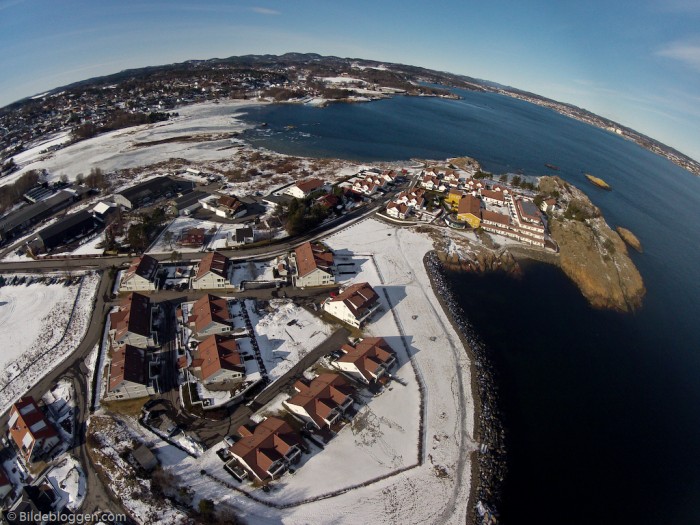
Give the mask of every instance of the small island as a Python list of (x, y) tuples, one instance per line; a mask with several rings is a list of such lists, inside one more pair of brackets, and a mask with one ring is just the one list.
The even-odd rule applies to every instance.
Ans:
[(612, 188), (607, 182), (602, 179), (598, 177), (596, 177), (590, 174), (585, 174), (586, 177), (591, 183), (600, 188), (603, 189), (610, 191), (612, 190)]

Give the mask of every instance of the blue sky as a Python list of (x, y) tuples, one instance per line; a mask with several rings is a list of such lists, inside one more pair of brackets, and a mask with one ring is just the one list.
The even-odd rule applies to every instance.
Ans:
[(656, 138), (700, 160), (700, 0), (511, 1), (350, 1), (320, 0), (183, 2), (179, 0), (159, 1), (0, 0), (0, 106), (64, 84), (133, 67), (253, 53), (311, 52), (406, 63), (463, 74), (507, 84), (589, 109)]

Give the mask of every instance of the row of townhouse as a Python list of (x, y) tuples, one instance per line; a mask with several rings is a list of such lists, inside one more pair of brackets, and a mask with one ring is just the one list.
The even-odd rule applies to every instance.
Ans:
[[(303, 440), (289, 423), (278, 417), (269, 417), (253, 427), (243, 426), (238, 429), (239, 440), (229, 444), (229, 451), (232, 458), (227, 464), (228, 470), (242, 481), (247, 477), (263, 482), (277, 479), (300, 460), (302, 451), (306, 448)], [(342, 420), (346, 419), (357, 398), (357, 389), (349, 379), (338, 373), (323, 373), (311, 379), (301, 379), (294, 384), (295, 394), (283, 402), (283, 407), (298, 420), (302, 422), (308, 430), (335, 433), (342, 427)], [(396, 363), (396, 355), (383, 338), (367, 338), (354, 345), (345, 344), (341, 349), (342, 356), (334, 362), (338, 370), (364, 384), (380, 382), (387, 377), (389, 369)]]
[[(191, 288), (197, 290), (227, 290), (235, 288), (232, 282), (233, 268), (230, 259), (218, 252), (208, 252), (197, 263), (194, 270), (194, 274), (189, 283)], [(152, 256), (144, 255), (134, 259), (122, 277), (119, 288), (119, 292), (145, 292), (158, 290), (159, 285), (158, 281), (160, 262)]]
[(110, 326), (109, 335), (110, 339), (111, 359), (106, 393), (105, 398), (111, 400), (133, 399), (155, 394), (159, 389), (160, 361), (156, 353), (159, 343), (156, 323), (160, 312), (159, 306), (151, 302), (149, 297), (135, 292), (122, 299), (116, 310), (109, 315)]
[(382, 172), (368, 171), (363, 172), (359, 175), (363, 178), (359, 178), (352, 184), (352, 190), (360, 194), (367, 196), (372, 196), (378, 191), (382, 191), (388, 189), (389, 186), (395, 183), (397, 175), (394, 171), (388, 170)]
[(402, 192), (386, 206), (386, 212), (389, 216), (400, 219), (405, 219), (416, 209), (420, 209), (423, 207), (425, 200), (425, 189), (417, 188)]

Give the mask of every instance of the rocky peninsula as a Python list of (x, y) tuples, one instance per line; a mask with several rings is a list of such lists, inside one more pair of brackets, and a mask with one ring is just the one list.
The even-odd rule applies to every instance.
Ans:
[[(520, 276), (522, 270), (521, 263), (526, 260), (535, 260), (559, 266), (576, 285), (593, 307), (624, 312), (633, 311), (641, 306), (646, 291), (642, 277), (630, 257), (622, 235), (610, 228), (599, 210), (582, 191), (557, 176), (546, 176), (539, 179), (538, 192), (543, 200), (556, 199), (556, 205), (547, 208), (547, 221), (552, 240), (557, 244), (557, 251), (532, 247), (524, 244), (510, 243), (501, 246), (487, 234), (475, 230), (471, 239), (461, 232), (451, 231), (446, 235), (433, 235), (438, 257), (444, 266), (452, 270), (481, 272), (502, 271)], [(635, 246), (632, 239), (628, 237), (631, 246)]]

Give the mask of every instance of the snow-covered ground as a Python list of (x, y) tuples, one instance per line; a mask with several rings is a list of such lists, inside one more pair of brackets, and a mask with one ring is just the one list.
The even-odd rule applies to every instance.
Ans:
[(57, 509), (63, 509), (74, 511), (78, 509), (82, 503), (86, 492), (86, 479), (82, 469), (78, 461), (70, 455), (66, 455), (59, 461), (57, 465), (47, 472), (45, 475), (46, 480), (50, 482), (58, 496)]
[[(250, 486), (238, 484), (224, 471), (215, 446), (196, 460), (185, 458), (163, 464), (179, 478), (178, 482), (192, 489), (197, 498), (211, 498), (217, 505), (235, 507), (245, 520), (257, 523), (464, 523), (471, 481), (469, 453), (478, 447), (473, 441), (474, 409), (470, 389), (469, 362), (460, 340), (445, 317), (431, 287), (421, 259), (433, 245), (426, 236), (371, 220), (366, 220), (331, 236), (325, 241), (342, 256), (360, 261), (357, 275), (349, 277), (352, 282), (368, 281), (378, 292), (385, 309), (376, 314), (366, 331), (372, 335), (384, 337), (398, 353), (400, 365), (397, 374), (407, 385), (393, 382), (391, 388), (378, 397), (364, 400), (352, 425), (346, 426), (325, 449), (306, 456), (302, 466), (275, 483), (270, 494), (256, 489), (251, 495), (263, 503), (241, 496), (239, 490), (252, 490)], [(420, 405), (419, 382), (423, 385), (424, 419), (421, 451), (419, 421)], [(406, 360), (402, 334), (413, 356), (415, 369)], [(396, 318), (387, 308), (386, 295), (393, 305)], [(275, 322), (278, 331), (286, 328), (286, 322)], [(372, 479), (382, 475), (388, 476), (376, 482)], [(419, 455), (424, 462), (417, 466)]]
[(256, 311), (255, 300), (246, 300), (245, 302), (261, 354), (271, 382), (280, 377), (311, 350), (326, 340), (333, 331), (333, 327), (325, 323), (304, 309), (294, 304), (291, 300), (275, 299), (270, 302), (271, 312)]
[[(10, 184), (29, 169), (47, 169), (51, 174), (51, 181), (65, 174), (72, 181), (79, 173), (88, 174), (92, 168), (100, 168), (106, 172), (145, 166), (175, 158), (184, 158), (190, 161), (207, 161), (231, 158), (233, 150), (228, 137), (231, 133), (243, 131), (248, 126), (235, 116), (246, 108), (262, 102), (231, 100), (218, 103), (205, 103), (192, 105), (176, 109), (180, 116), (170, 121), (134, 127), (107, 133), (66, 147), (52, 154), (39, 155), (38, 151), (48, 146), (43, 144), (15, 157), (16, 162), (21, 163), (17, 158), (24, 159), (21, 169), (0, 181), (0, 185)], [(174, 141), (150, 145), (146, 147), (140, 146), (150, 142), (175, 139), (186, 136), (202, 136), (203, 141)], [(221, 138), (211, 137), (220, 134)]]
[(273, 266), (272, 262), (255, 262), (251, 261), (243, 262), (233, 263), (233, 268), (232, 283), (239, 286), (242, 281), (253, 281), (257, 280), (262, 281), (271, 281), (275, 280), (273, 273)]
[[(29, 286), (0, 287), (0, 302), (6, 302), (0, 308), (0, 335), (4, 336), (5, 352), (12, 355), (5, 361), (0, 379), (0, 411), (4, 411), (35, 384), (35, 382), (71, 354), (81, 342), (88, 328), (100, 277), (94, 273), (86, 273), (80, 285), (71, 286), (34, 284)], [(52, 296), (41, 296), (45, 289), (56, 288)]]
[(42, 340), (50, 340), (52, 336), (51, 330), (55, 327), (59, 328), (55, 334), (60, 337), (62, 333), (60, 329), (60, 320), (67, 321), (67, 315), (75, 302), (78, 286), (67, 287), (60, 284), (47, 285), (35, 283), (28, 286), (3, 286), (0, 290), (0, 339), (3, 343), (3, 351), (0, 355), (0, 369), (6, 372), (12, 371), (10, 364), (24, 354), (33, 347), (36, 339), (40, 336)]
[[(187, 253), (204, 252), (204, 246), (196, 247), (189, 247), (178, 244), (178, 241), (184, 232), (192, 228), (202, 228), (205, 232), (205, 238), (214, 234), (222, 224), (211, 221), (204, 221), (191, 217), (176, 217), (160, 235), (148, 249), (148, 253), (169, 253), (176, 251)], [(169, 235), (172, 237), (167, 241)]]

